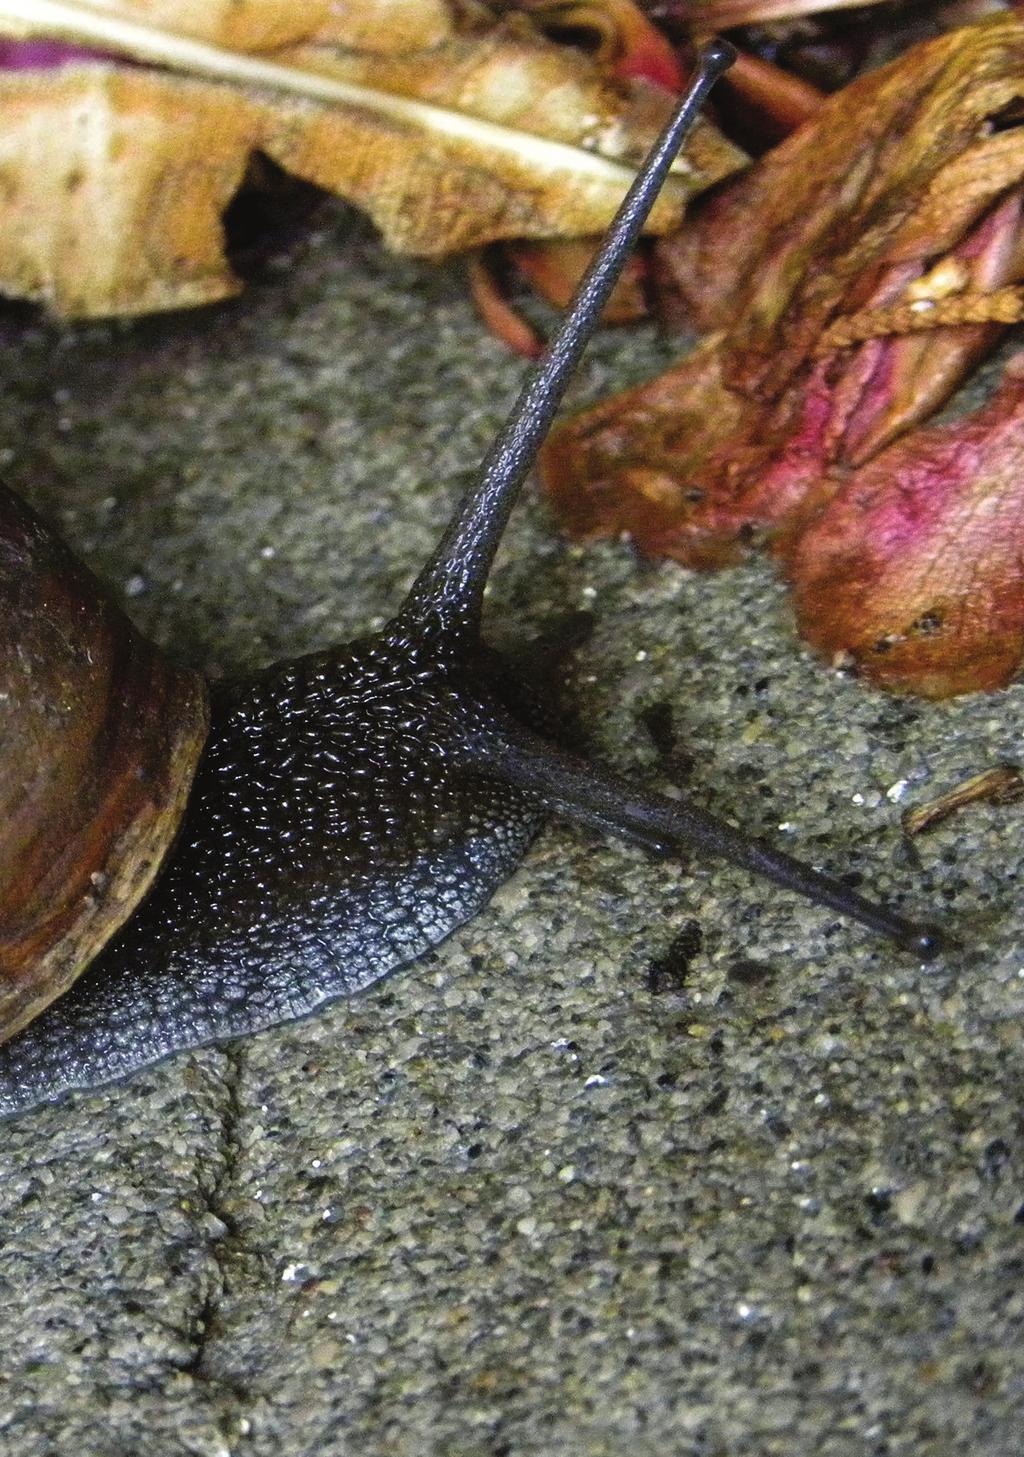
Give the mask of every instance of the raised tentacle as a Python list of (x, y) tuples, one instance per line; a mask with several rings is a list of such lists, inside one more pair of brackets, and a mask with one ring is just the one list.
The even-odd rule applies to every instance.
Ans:
[(528, 377), (504, 425), (482, 462), (479, 475), (464, 497), (430, 560), (419, 574), (397, 619), (434, 627), (453, 646), (477, 640), (483, 592), (497, 548), (524, 479), (532, 467), (579, 360), (679, 150), (688, 135), (713, 84), (731, 64), (735, 54), (729, 43), (715, 40), (701, 50), (692, 84), (631, 186), (542, 360)]

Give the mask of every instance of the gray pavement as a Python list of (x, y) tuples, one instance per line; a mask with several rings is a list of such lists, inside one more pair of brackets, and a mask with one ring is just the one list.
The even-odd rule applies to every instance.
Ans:
[[(1024, 689), (937, 707), (885, 697), (821, 669), (796, 642), (783, 590), (764, 562), (712, 578), (636, 562), (626, 544), (567, 550), (533, 498), (515, 516), (489, 605), (495, 636), (519, 640), (567, 607), (591, 607), (599, 626), (580, 656), (574, 692), (599, 754), (659, 787), (668, 781), (642, 715), (669, 703), (694, 794), (791, 849), (949, 919), (964, 949), (926, 970), (824, 913), (718, 867), (673, 864), (554, 825), (481, 916), (425, 960), (347, 1006), (228, 1048), (180, 1056), (125, 1085), (0, 1125), (0, 1454), (90, 1457), (339, 1457), (343, 1454), (676, 1454), (680, 1457), (999, 1457), (1019, 1453), (1024, 1397), (1024, 1138), (1020, 1020), (1024, 1005), (1019, 806), (974, 808), (905, 849), (898, 811), (1020, 751)], [(458, 266), (434, 269), (382, 257), (365, 228), (339, 213), (302, 257), (229, 306), (201, 314), (60, 332), (11, 312), (0, 323), (0, 464), (8, 480), (48, 511), (146, 629), (184, 658), (218, 672), (321, 646), (378, 623), (406, 586), (500, 418), (521, 370), (477, 325)], [(652, 372), (678, 348), (643, 330), (603, 335), (579, 378), (576, 402)]]

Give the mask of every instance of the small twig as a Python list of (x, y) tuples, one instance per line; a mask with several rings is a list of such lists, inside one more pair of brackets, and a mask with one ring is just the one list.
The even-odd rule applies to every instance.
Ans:
[(1013, 802), (1024, 796), (1024, 779), (1016, 766), (1003, 764), (969, 778), (946, 793), (927, 803), (909, 809), (902, 815), (902, 826), (906, 836), (914, 836), (935, 825), (971, 803), (982, 801), (1000, 805)]

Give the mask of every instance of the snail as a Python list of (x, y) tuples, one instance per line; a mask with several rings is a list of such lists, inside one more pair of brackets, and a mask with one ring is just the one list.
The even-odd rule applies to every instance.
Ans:
[(857, 920), (926, 960), (938, 951), (939, 935), (716, 819), (693, 804), (653, 794), (593, 765), (550, 737), (553, 712), (481, 639), (482, 593), (509, 514), (577, 362), (655, 196), (709, 89), (732, 60), (729, 46), (713, 41), (701, 53), (692, 85), (639, 173), (547, 353), (533, 372), (434, 552), (394, 617), (378, 634), (213, 688), (160, 658), (44, 524), (8, 493), (0, 499), (0, 1035), (0, 1116), (119, 1079), (172, 1053), (295, 1019), (414, 960), (477, 912), (519, 861), (550, 811), (662, 852), (688, 845), (727, 859)]

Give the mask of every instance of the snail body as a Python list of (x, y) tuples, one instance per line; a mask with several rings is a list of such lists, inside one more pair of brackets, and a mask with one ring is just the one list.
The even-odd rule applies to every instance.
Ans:
[(474, 686), (470, 664), (443, 655), (397, 631), (287, 663), (213, 694), (209, 732), (174, 849), (155, 888), (80, 980), (20, 1035), (0, 1048), (0, 1112), (30, 1087), (41, 1097), (116, 1079), (181, 1047), (248, 1033), (306, 1014), (326, 999), (352, 994), (427, 950), (479, 909), (519, 860), (544, 818), (539, 800), (494, 780), (466, 774), (471, 741), (492, 731), (498, 698), (483, 677)]
[[(937, 948), (935, 934), (688, 804), (649, 793), (581, 760), (547, 736), (545, 707), (480, 640), (483, 587), (513, 504), (559, 404), (564, 388), (673, 158), (711, 85), (729, 63), (728, 47), (712, 43), (702, 56), (694, 83), (634, 184), (547, 355), (528, 382), (435, 552), (392, 621), (377, 635), (290, 662), (211, 692), (145, 647), (120, 615), (93, 585), (36, 518), (10, 497), (0, 507), (0, 614), (27, 597), (21, 578), (27, 562), (50, 562), (69, 586), (36, 591), (46, 609), (63, 592), (67, 619), (38, 644), (63, 663), (41, 708), (34, 678), (21, 672), (24, 643), (0, 634), (0, 657), (17, 692), (0, 698), (0, 810), (6, 794), (19, 813), (0, 820), (0, 882), (22, 895), (0, 902), (0, 1047), (0, 1116), (119, 1078), (170, 1053), (300, 1017), (330, 998), (352, 994), (431, 948), (478, 910), (515, 866), (550, 810), (658, 850), (696, 845), (844, 912), (926, 958)], [(113, 768), (133, 791), (89, 789), (81, 808), (70, 806), (56, 730), (68, 731), (80, 768)], [(48, 782), (53, 820), (29, 829), (27, 792), (39, 777)], [(102, 707), (75, 707), (75, 672), (100, 686)], [(66, 890), (55, 895), (50, 873), (65, 850), (76, 868)], [(30, 646), (37, 628), (21, 623)]]

